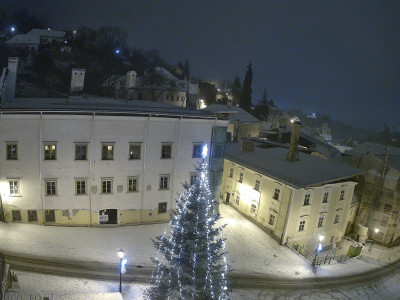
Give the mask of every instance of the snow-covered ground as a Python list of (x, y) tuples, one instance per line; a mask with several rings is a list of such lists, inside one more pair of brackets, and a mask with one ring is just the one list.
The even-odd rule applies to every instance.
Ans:
[[(168, 224), (161, 224), (108, 228), (64, 227), (47, 226), (12, 223), (8, 224), (0, 223), (0, 251), (64, 259), (118, 263), (117, 252), (119, 248), (124, 248), (129, 265), (140, 265), (146, 267), (152, 267), (150, 258), (156, 254), (151, 239), (158, 235), (162, 235)], [(280, 245), (263, 231), (245, 218), (231, 207), (221, 204), (220, 209), (223, 224), (228, 224), (223, 233), (226, 239), (227, 261), (233, 272), (243, 274), (262, 274), (284, 278), (334, 277), (365, 272), (383, 265), (387, 263), (364, 259), (354, 259), (338, 264), (318, 267), (316, 273), (303, 259), (286, 247)], [(119, 299), (109, 293), (118, 292), (118, 285), (115, 283), (50, 276), (17, 272), (19, 280), (19, 291), (58, 295), (58, 299), (68, 299), (66, 295), (73, 294), (75, 298), (69, 299), (81, 299), (79, 294), (99, 294), (97, 299)], [(126, 284), (123, 291), (124, 299), (140, 299), (146, 285), (134, 284)]]

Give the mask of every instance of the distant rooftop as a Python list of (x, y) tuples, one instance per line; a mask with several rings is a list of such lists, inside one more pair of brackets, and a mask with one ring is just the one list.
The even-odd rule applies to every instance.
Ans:
[(62, 38), (65, 36), (65, 32), (56, 30), (40, 29), (33, 29), (26, 34), (28, 35), (33, 35), (50, 37), (57, 38)]
[(241, 143), (227, 143), (225, 149), (225, 158), (233, 162), (275, 179), (286, 184), (296, 188), (303, 188), (325, 184), (341, 180), (349, 179), (349, 178), (363, 173), (363, 171), (340, 163), (299, 152), (299, 161), (291, 162), (286, 160), (288, 149), (278, 147), (265, 149), (255, 146), (253, 152), (241, 152)]
[(235, 106), (222, 104), (212, 104), (201, 110), (206, 111), (208, 111), (216, 113), (224, 113), (229, 114), (229, 121), (233, 122), (237, 120), (241, 123), (250, 123), (261, 122), (260, 120), (250, 114), (240, 107), (239, 106)]
[[(347, 155), (360, 155), (369, 154), (377, 156), (385, 155), (387, 146), (382, 144), (371, 142), (365, 142), (358, 146), (359, 147), (354, 147), (353, 149), (345, 151), (346, 156)], [(399, 155), (400, 157), (400, 148), (393, 147), (389, 147), (389, 155)]]

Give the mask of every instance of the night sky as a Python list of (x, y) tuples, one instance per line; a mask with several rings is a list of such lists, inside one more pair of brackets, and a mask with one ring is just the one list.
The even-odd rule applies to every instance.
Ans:
[(233, 80), (237, 74), (242, 82), (250, 59), (253, 66), (253, 104), (259, 100), (266, 85), (270, 96), (281, 109), (299, 108), (306, 112), (320, 112), (350, 124), (375, 129), (382, 127), (384, 122), (400, 131), (400, 1), (252, 1), (248, 0), (210, 1), (157, 1), (153, 0), (135, 1), (128, 0), (90, 1), (81, 0), (53, 1), (34, 0), (24, 1), (12, 1), (2, 0), (0, 7), (9, 14), (15, 9), (26, 8), (37, 16), (44, 15), (52, 29), (63, 29), (84, 26), (96, 28), (102, 25), (120, 26), (127, 32), (129, 45), (147, 49), (156, 49), (170, 64), (189, 59), (191, 75), (205, 79)]

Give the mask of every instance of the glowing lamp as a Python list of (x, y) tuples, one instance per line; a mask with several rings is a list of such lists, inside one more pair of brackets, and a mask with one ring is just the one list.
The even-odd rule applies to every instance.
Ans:
[(118, 255), (120, 259), (124, 258), (124, 250), (122, 248), (118, 251)]
[(379, 230), (377, 227), (375, 230), (375, 234), (376, 234), (380, 231)]
[(202, 152), (202, 158), (205, 159), (207, 157), (208, 153), (208, 147), (206, 143), (203, 147)]

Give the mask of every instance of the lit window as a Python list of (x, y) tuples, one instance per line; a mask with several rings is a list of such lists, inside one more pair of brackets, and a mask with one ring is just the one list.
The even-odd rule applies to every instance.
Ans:
[(158, 214), (165, 213), (166, 213), (167, 209), (167, 202), (161, 202), (163, 203), (159, 203), (158, 208)]
[(46, 188), (45, 193), (46, 196), (57, 195), (57, 181), (55, 180), (46, 180), (45, 183)]
[(194, 185), (198, 175), (197, 173), (194, 173), (190, 174), (190, 185)]
[(230, 168), (229, 175), (230, 178), (233, 178), (233, 168)]
[(112, 144), (103, 144), (102, 147), (102, 160), (113, 160), (114, 149), (114, 145)]
[(270, 214), (269, 223), (268, 221), (269, 225), (273, 226), (274, 225), (275, 217), (273, 214)]
[(7, 160), (17, 160), (17, 144), (7, 144), (6, 151), (7, 149)]
[(87, 144), (75, 144), (75, 160), (87, 160)]
[(275, 188), (274, 195), (273, 194), (273, 199), (279, 201), (279, 196), (281, 191), (279, 190), (281, 189)]
[(86, 180), (83, 180), (79, 179), (81, 180), (76, 180), (75, 183), (76, 191), (76, 195), (85, 195), (86, 193)]
[(131, 160), (137, 159), (141, 159), (141, 144), (130, 144), (129, 149), (129, 159), (133, 159)]
[(305, 222), (307, 221), (300, 221), (299, 227), (299, 231), (304, 231), (305, 226)]
[(160, 178), (160, 184), (159, 186), (160, 190), (168, 190), (169, 188), (169, 175), (161, 175)]
[(318, 227), (323, 227), (323, 225), (324, 217), (320, 217), (318, 223)]
[(128, 177), (128, 192), (137, 192), (138, 190), (138, 177)]
[(339, 222), (339, 217), (340, 217), (337, 213), (334, 220), (334, 224), (340, 223)]
[(327, 203), (328, 201), (329, 192), (324, 192), (323, 199), (322, 203), (323, 201), (323, 203)]
[(112, 179), (103, 179), (101, 180), (102, 186), (102, 193), (105, 194), (111, 194), (112, 192)]
[(10, 195), (18, 195), (20, 194), (19, 187), (19, 181), (13, 180), (14, 181), (9, 181), (10, 193)]
[(304, 206), (310, 205), (310, 194), (306, 194), (304, 200)]
[(243, 172), (240, 172), (239, 175), (238, 181), (239, 183), (243, 183)]
[(44, 159), (47, 160), (56, 160), (56, 144), (54, 143), (46, 143), (44, 146)]
[(203, 144), (195, 144), (194, 143), (193, 148), (192, 158), (202, 158), (202, 156)]
[(259, 179), (256, 179), (254, 188), (256, 191), (260, 191), (260, 185), (261, 183)]
[(340, 196), (339, 200), (344, 200), (344, 196), (345, 192), (346, 191), (342, 190), (341, 189)]
[(172, 145), (170, 144), (163, 144), (161, 147), (161, 159), (167, 159), (171, 158), (172, 150)]

